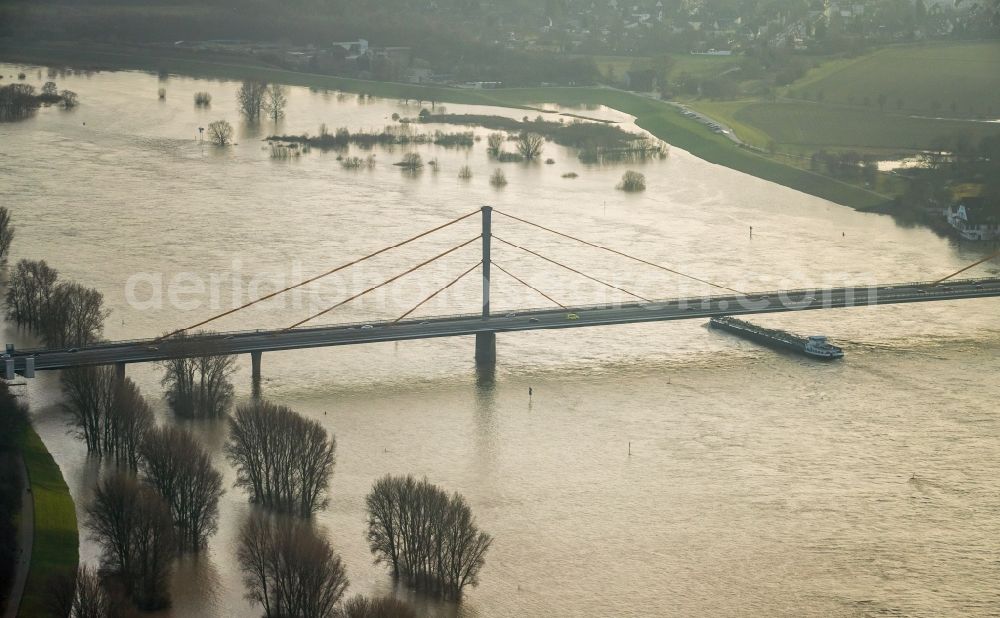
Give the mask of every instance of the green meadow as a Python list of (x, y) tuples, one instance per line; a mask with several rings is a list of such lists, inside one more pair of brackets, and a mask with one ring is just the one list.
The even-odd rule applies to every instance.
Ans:
[(888, 47), (857, 58), (835, 61), (819, 66), (789, 88), (787, 96), (815, 100), (821, 95), (825, 103), (863, 106), (866, 97), (870, 107), (879, 108), (879, 98), (884, 97), (884, 110), (937, 117), (962, 118), (973, 117), (1000, 118), (1000, 41), (954, 43), (939, 42)]
[(55, 573), (75, 571), (78, 563), (78, 548), (79, 544), (76, 513), (73, 500), (59, 468), (33, 428), (27, 427), (22, 440), (23, 457), (28, 470), (31, 492), (34, 502), (34, 537), (30, 568), (19, 612), (20, 616), (40, 616), (47, 615), (46, 603), (50, 595), (49, 578)]

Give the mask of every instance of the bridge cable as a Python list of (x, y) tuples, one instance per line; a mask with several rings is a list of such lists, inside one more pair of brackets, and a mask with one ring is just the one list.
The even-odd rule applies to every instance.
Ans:
[(506, 213), (498, 210), (492, 211), (509, 218), (560, 236), (570, 239), (588, 246), (604, 250), (620, 256), (625, 257), (656, 268), (714, 287), (732, 292), (741, 295), (746, 295), (746, 293), (724, 285), (718, 284), (640, 258), (594, 243), (579, 238)]
[(165, 339), (184, 332), (195, 329), (286, 292), (306, 285), (391, 250), (403, 246), (481, 212), (481, 210), (475, 210), (410, 238), (339, 266), (313, 277), (258, 298), (239, 307), (227, 311), (188, 327), (179, 329), (162, 336), (153, 341), (159, 342)]
[(518, 282), (536, 292), (551, 302), (563, 309), (567, 309), (567, 306), (564, 305), (555, 300), (539, 289), (529, 284), (504, 268), (494, 261), (491, 260), (491, 265), (514, 279)]
[(654, 301), (629, 291), (625, 289), (606, 282), (586, 274), (578, 270), (547, 257), (525, 247), (512, 243), (494, 235), (492, 237), (499, 241), (512, 247), (520, 249), (537, 257), (575, 273), (600, 284), (620, 291), (646, 302), (652, 302)]
[(933, 282), (932, 286), (936, 286), (952, 278), (961, 273), (990, 260), (997, 257), (1000, 257), (1000, 250), (990, 255), (943, 278)]
[(397, 323), (415, 311), (421, 306), (435, 297), (440, 293), (451, 287), (482, 264), (482, 260), (480, 260), (453, 280), (424, 299), (412, 308), (392, 322)]
[(464, 247), (481, 238), (480, 234), (433, 257), (383, 282), (371, 287), (324, 310), (281, 330), (288, 331), (325, 314), (370, 292), (385, 286), (397, 280), (406, 275), (411, 273), (436, 260)]

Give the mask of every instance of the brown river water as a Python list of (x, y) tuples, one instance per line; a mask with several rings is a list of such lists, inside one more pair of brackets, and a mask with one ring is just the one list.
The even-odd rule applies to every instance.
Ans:
[[(1000, 327), (997, 299), (771, 315), (756, 321), (804, 333), (828, 335), (847, 351), (844, 361), (823, 365), (706, 330), (702, 320), (500, 335), (495, 376), (476, 375), (472, 339), (458, 338), (265, 354), (263, 393), (322, 423), (339, 441), (329, 507), (315, 518), (347, 563), (352, 593), (396, 593), (432, 616), (1000, 616)], [(923, 280), (947, 274), (983, 256), (982, 251), (719, 167), (673, 148), (666, 160), (631, 166), (647, 175), (647, 191), (631, 196), (613, 189), (626, 166), (583, 166), (573, 151), (547, 143), (545, 152), (556, 164), (503, 164), (509, 185), (493, 189), (484, 141), (467, 150), (417, 146), (425, 161), (437, 157), (441, 170), (409, 175), (392, 166), (405, 150), (377, 149), (374, 170), (344, 171), (331, 152), (314, 151), (288, 161), (272, 160), (262, 135), (318, 131), (318, 126), (380, 129), (394, 112), (415, 117), (417, 105), (292, 88), (286, 119), (252, 128), (237, 121), (234, 82), (110, 72), (54, 78), (81, 96), (77, 110), (44, 109), (28, 121), (0, 125), (0, 190), (19, 227), (12, 258), (45, 258), (66, 276), (102, 290), (111, 311), (104, 336), (113, 339), (146, 337), (191, 324), (255, 295), (319, 272), (486, 205), (742, 290)], [(467, 497), (482, 527), (496, 537), (478, 586), (459, 605), (432, 601), (394, 588), (384, 567), (373, 565), (364, 537), (364, 494), (385, 473), (413, 473)], [(234, 535), (250, 508), (222, 455), (224, 423), (188, 423), (213, 454), (227, 481), (219, 529), (203, 556), (181, 560), (174, 571), (172, 616), (251, 616), (234, 555)], [(286, 326), (479, 233), (475, 217), (281, 301), (264, 304), (213, 325), (218, 331)], [(645, 297), (710, 293), (703, 285), (587, 248), (497, 216), (494, 232)], [(67, 431), (55, 375), (42, 375), (24, 388), (40, 433), (59, 464), (80, 510), (103, 469)], [(325, 315), (320, 322), (394, 319), (478, 260), (475, 243), (361, 301)], [(497, 246), (495, 261), (567, 305), (628, 299), (530, 255)], [(481, 283), (470, 276), (417, 311), (418, 316), (477, 311)], [(545, 300), (499, 273), (494, 275), (494, 310), (547, 305)], [(155, 405), (160, 423), (177, 423), (162, 401), (161, 369), (143, 365), (127, 370)], [(238, 145), (221, 150), (198, 141), (197, 128), (222, 117), (237, 126)], [(25, 68), (30, 83), (46, 82), (45, 69), (0, 64), (5, 81)], [(250, 397), (249, 359), (242, 359), (235, 380), (240, 401)], [(633, 126), (630, 117), (604, 108), (573, 111)], [(447, 105), (448, 111), (524, 115), (523, 110)], [(97, 547), (82, 533), (81, 559), (97, 563)], [(193, 92), (211, 92), (211, 109), (195, 109)], [(4, 340), (24, 346), (33, 342), (7, 326)], [(992, 261), (969, 274), (998, 274), (1000, 263)], [(469, 182), (456, 177), (462, 164), (474, 170)]]

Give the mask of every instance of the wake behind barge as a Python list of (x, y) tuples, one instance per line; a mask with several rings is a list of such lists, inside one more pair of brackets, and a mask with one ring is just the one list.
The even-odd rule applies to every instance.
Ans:
[(720, 329), (770, 347), (784, 349), (822, 360), (832, 360), (842, 358), (844, 354), (842, 349), (829, 343), (825, 336), (817, 336), (803, 337), (781, 330), (764, 328), (729, 316), (711, 318), (710, 327)]

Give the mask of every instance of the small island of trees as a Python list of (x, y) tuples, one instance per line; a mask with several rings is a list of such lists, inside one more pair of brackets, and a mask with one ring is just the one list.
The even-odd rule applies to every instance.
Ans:
[(46, 106), (58, 104), (67, 109), (75, 107), (80, 103), (77, 94), (68, 90), (58, 91), (55, 82), (47, 82), (43, 87), (42, 92), (37, 94), (34, 86), (28, 84), (16, 83), (0, 87), (0, 122), (21, 120), (29, 116), (42, 106)]

